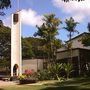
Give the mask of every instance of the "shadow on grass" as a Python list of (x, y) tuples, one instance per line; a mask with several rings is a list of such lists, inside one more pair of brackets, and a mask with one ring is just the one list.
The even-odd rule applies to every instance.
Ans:
[(0, 88), (0, 90), (5, 90), (2, 88)]
[(72, 85), (71, 86), (84, 85), (90, 85), (90, 78), (76, 78), (78, 79), (73, 79), (61, 82), (57, 82), (53, 84), (45, 84), (48, 85), (59, 86), (63, 86), (70, 85), (68, 86)]
[(90, 90), (90, 88), (80, 88), (76, 86), (65, 86), (63, 87), (47, 87), (43, 89), (40, 90)]
[(53, 84), (44, 84), (47, 86), (49, 86), (43, 89), (40, 90), (90, 90), (90, 78), (76, 78), (78, 79), (73, 79), (61, 82), (57, 82)]
[(89, 83), (90, 82), (90, 78), (80, 78), (78, 79), (74, 79), (63, 82), (60, 84), (67, 84), (65, 85), (72, 84), (78, 84)]
[(78, 87), (72, 86), (65, 86), (63, 87), (48, 87), (40, 90), (79, 90)]

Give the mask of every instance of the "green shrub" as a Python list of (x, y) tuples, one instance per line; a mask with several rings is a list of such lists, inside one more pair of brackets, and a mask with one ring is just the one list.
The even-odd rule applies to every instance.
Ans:
[(48, 70), (50, 74), (52, 79), (56, 79), (59, 80), (61, 76), (60, 73), (62, 69), (62, 64), (56, 63), (51, 65), (48, 67)]
[(50, 76), (51, 77), (48, 71), (49, 70), (44, 69), (46, 70), (39, 71), (38, 74), (38, 80), (50, 80)]
[(53, 64), (49, 64), (47, 69), (43, 70), (38, 72), (38, 80), (65, 80), (65, 75), (67, 78), (68, 79), (70, 75), (70, 74), (73, 70), (72, 71), (72, 67), (73, 69), (72, 64), (68, 63), (67, 64), (63, 63), (65, 64), (55, 63)]
[(63, 65), (63, 69), (65, 70), (67, 79), (68, 79), (70, 75), (73, 70), (73, 68), (72, 64), (68, 63), (66, 64), (65, 62)]
[(56, 63), (58, 64), (49, 64), (47, 69), (43, 70), (44, 71), (39, 71), (38, 74), (38, 79), (41, 80), (60, 80), (61, 77), (60, 72), (62, 68), (62, 64)]

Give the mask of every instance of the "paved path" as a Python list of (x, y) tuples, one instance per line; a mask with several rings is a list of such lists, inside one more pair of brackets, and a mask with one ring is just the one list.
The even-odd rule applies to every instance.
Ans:
[[(0, 87), (5, 86), (3, 87), (7, 86), (11, 86), (15, 85), (18, 86), (16, 85), (20, 86), (17, 84), (20, 84), (14, 81), (1, 81), (0, 79)], [(49, 84), (47, 83), (52, 84), (59, 81), (51, 80), (49, 81), (41, 81), (36, 83), (30, 84), (27, 85), (38, 85)]]
[(1, 81), (0, 79), (0, 87), (3, 86), (5, 86), (16, 85), (17, 83), (9, 81)]

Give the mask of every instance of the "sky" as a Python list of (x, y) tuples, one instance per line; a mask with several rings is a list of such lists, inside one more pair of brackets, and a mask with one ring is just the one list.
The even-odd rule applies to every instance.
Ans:
[[(87, 23), (90, 22), (90, 0), (85, 0), (81, 2), (73, 1), (68, 2), (70, 3), (66, 3), (61, 0), (19, 0), (20, 4), (19, 3), (19, 8), (21, 11), (22, 28), (22, 36), (25, 37), (33, 37), (33, 34), (38, 31), (37, 30), (36, 25), (40, 26), (41, 24), (42, 26), (43, 20), (42, 22), (43, 15), (48, 14), (54, 13), (58, 19), (59, 18), (63, 23), (64, 24), (60, 24), (59, 29), (60, 27), (59, 31), (59, 35), (56, 36), (57, 38), (63, 40), (61, 41), (65, 41), (68, 40), (68, 36), (67, 38), (68, 32), (65, 30), (61, 28), (65, 26), (65, 19), (70, 19), (68, 18), (73, 17), (75, 21), (79, 22), (79, 23), (76, 28), (80, 33), (78, 34), (85, 32), (89, 31), (87, 29)], [(0, 19), (3, 20), (4, 24), (7, 26), (11, 27), (11, 14), (16, 12), (18, 9), (18, 0), (11, 0), (12, 7), (8, 9), (4, 10), (3, 11), (7, 14), (4, 16), (0, 16)], [(77, 34), (74, 34), (74, 38), (77, 35)]]

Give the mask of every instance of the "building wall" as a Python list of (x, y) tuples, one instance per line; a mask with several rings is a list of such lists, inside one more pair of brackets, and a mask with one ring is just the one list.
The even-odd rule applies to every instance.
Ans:
[[(72, 40), (72, 59), (71, 64), (72, 62), (74, 73), (73, 71), (72, 76), (84, 75), (87, 74), (87, 71), (90, 72), (90, 46), (86, 47), (83, 45), (81, 40), (82, 40), (84, 34), (82, 35), (72, 39), (71, 42)], [(70, 56), (71, 51), (66, 49), (68, 48), (66, 47), (64, 47), (57, 50), (57, 56), (58, 62), (62, 63), (66, 63), (69, 62), (70, 57), (71, 55)], [(71, 41), (66, 42), (68, 43)]]
[[(90, 50), (84, 49), (80, 49), (76, 48), (78, 49), (73, 49), (72, 56), (72, 60), (73, 70), (74, 70), (72, 74), (72, 76), (84, 75), (87, 74), (87, 71), (90, 72)], [(57, 56), (58, 58), (58, 62), (63, 63), (67, 63), (69, 59), (69, 56), (68, 51), (64, 51), (62, 52), (58, 52)], [(67, 52), (67, 53), (66, 54), (66, 52)]]
[(82, 37), (83, 36), (76, 38), (73, 40), (72, 41), (72, 48), (83, 48), (84, 47), (81, 41)]
[(23, 60), (22, 63), (22, 70), (24, 74), (24, 71), (28, 69), (29, 70), (33, 69), (36, 73), (38, 69), (39, 70), (43, 70), (43, 59), (30, 59), (26, 60)]
[(78, 37), (71, 40), (72, 44), (72, 48), (81, 48), (90, 49), (90, 46), (84, 46), (82, 43), (82, 38), (84, 37), (84, 33), (83, 35)]
[[(57, 59), (59, 59), (70, 58), (71, 54), (70, 56), (71, 51), (70, 50), (66, 50), (68, 51), (57, 52)], [(74, 49), (76, 50), (72, 50), (72, 57), (75, 57), (79, 55), (79, 53), (78, 49)]]
[[(90, 50), (90, 46), (84, 46), (82, 43), (82, 39), (84, 35), (85, 34), (82, 35), (78, 37), (78, 35), (75, 39), (74, 37), (71, 41), (72, 43), (72, 48), (74, 52), (72, 52), (72, 57), (75, 56), (79, 55), (78, 54), (78, 53), (77, 49), (78, 50), (77, 48)], [(63, 47), (57, 50), (57, 59), (64, 59), (70, 57), (70, 53), (71, 53), (68, 49), (67, 51), (67, 47)], [(70, 43), (70, 41), (66, 42), (69, 43)], [(76, 48), (77, 50), (75, 50)]]

